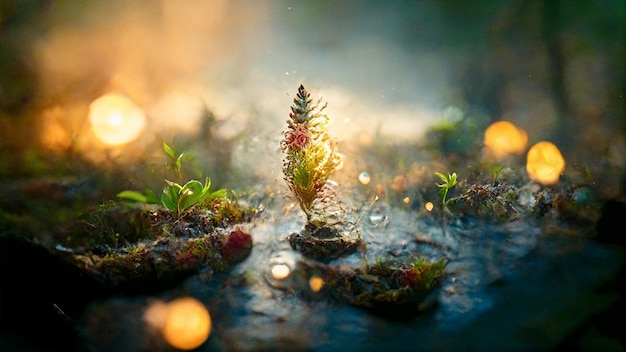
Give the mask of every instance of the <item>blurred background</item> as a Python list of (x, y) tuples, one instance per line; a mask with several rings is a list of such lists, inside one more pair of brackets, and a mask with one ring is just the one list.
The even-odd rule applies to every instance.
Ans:
[[(160, 145), (163, 141), (194, 151), (202, 171), (219, 184), (233, 187), (247, 179), (265, 182), (280, 178), (281, 157), (278, 143), (294, 94), (302, 82), (316, 99), (322, 96), (329, 104), (331, 134), (344, 144), (343, 152), (350, 154), (378, 139), (401, 143), (415, 143), (432, 126), (448, 119), (465, 119), (480, 130), (493, 121), (508, 120), (527, 131), (530, 144), (547, 139), (558, 145), (570, 166), (623, 169), (625, 149), (625, 5), (621, 0), (600, 2), (521, 0), (461, 3), (454, 1), (277, 1), (213, 0), (113, 1), (26, 0), (0, 2), (0, 177), (6, 179), (52, 172), (77, 172), (78, 165), (117, 169), (126, 164), (149, 174), (163, 165), (149, 162), (155, 155), (162, 156)], [(89, 104), (109, 92), (125, 96), (143, 112), (142, 122), (132, 140), (114, 146), (100, 140), (89, 117)], [(604, 179), (616, 193), (624, 187), (624, 177), (618, 173)], [(138, 186), (131, 173), (119, 179), (127, 186)], [(154, 184), (162, 182), (162, 172), (156, 172)], [(144, 174), (142, 184), (153, 182)]]

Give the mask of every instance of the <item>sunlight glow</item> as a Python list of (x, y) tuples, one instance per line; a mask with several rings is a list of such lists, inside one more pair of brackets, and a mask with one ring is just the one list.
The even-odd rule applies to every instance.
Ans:
[(99, 140), (108, 145), (119, 145), (127, 143), (137, 138), (143, 130), (145, 123), (145, 114), (138, 106), (125, 96), (117, 94), (108, 94), (100, 97), (92, 102), (89, 107), (89, 118), (92, 125), (92, 130)]

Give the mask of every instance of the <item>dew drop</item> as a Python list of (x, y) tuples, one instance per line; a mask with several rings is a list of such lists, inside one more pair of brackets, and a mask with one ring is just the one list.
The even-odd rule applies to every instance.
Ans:
[(284, 264), (275, 264), (271, 267), (270, 271), (273, 278), (277, 280), (282, 280), (286, 278), (290, 275), (291, 271), (291, 269), (288, 265)]
[(366, 172), (361, 172), (358, 177), (359, 181), (364, 185), (365, 185), (369, 184), (371, 180), (370, 175)]
[(269, 264), (264, 274), (266, 281), (272, 286), (278, 288), (288, 288), (291, 284), (291, 275), (296, 265), (296, 257), (292, 252), (282, 251), (273, 254), (269, 260)]
[(379, 213), (371, 213), (369, 216), (369, 220), (371, 224), (375, 227), (385, 226), (388, 221), (388, 217), (385, 214)]

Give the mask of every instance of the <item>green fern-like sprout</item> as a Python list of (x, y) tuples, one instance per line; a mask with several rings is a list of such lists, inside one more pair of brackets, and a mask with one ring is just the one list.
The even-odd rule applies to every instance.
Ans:
[(316, 202), (324, 202), (324, 194), (328, 192), (328, 187), (326, 183), (331, 175), (342, 161), (335, 151), (335, 145), (327, 133), (328, 117), (324, 112), (327, 104), (322, 105), (322, 98), (314, 103), (304, 86), (300, 85), (287, 121), (287, 129), (283, 133), (283, 139), (281, 143), (281, 148), (285, 156), (283, 164), (283, 172), (286, 183), (310, 221), (315, 209)]
[(448, 174), (447, 176), (439, 172), (435, 172), (435, 176), (436, 175), (444, 182), (440, 184), (439, 183), (435, 184), (440, 188), (439, 193), (442, 198), (442, 203), (445, 207), (446, 203), (447, 205), (446, 200), (449, 190), (457, 184), (457, 173)]

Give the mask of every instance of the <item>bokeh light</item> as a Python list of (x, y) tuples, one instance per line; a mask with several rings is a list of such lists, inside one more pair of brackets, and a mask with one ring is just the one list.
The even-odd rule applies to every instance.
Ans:
[(495, 158), (499, 160), (513, 154), (520, 154), (524, 152), (527, 145), (528, 139), (527, 133), (522, 129), (519, 128), (509, 121), (497, 121), (490, 125), (485, 132), (484, 141), (484, 145)]
[(211, 332), (211, 317), (205, 305), (196, 299), (189, 297), (184, 297), (173, 300), (169, 303), (157, 301), (150, 305), (144, 313), (144, 320), (151, 326), (160, 332), (167, 343), (173, 347), (180, 350), (191, 350), (196, 348), (203, 344), (208, 338)]
[(533, 181), (546, 185), (556, 183), (559, 179), (565, 167), (565, 161), (560, 151), (552, 142), (542, 141), (532, 146), (528, 152), (526, 168), (528, 175)]
[(312, 292), (318, 292), (323, 288), (324, 284), (324, 283), (323, 279), (318, 276), (312, 276), (309, 280), (309, 286)]
[(135, 103), (125, 96), (118, 94), (107, 94), (98, 98), (91, 103), (89, 107), (89, 118), (92, 126), (92, 130), (99, 140), (108, 145), (114, 146), (124, 144), (134, 140), (140, 135), (145, 125), (145, 115), (142, 109), (138, 107)]
[(189, 350), (197, 348), (205, 342), (210, 334), (211, 328), (211, 319), (208, 311), (204, 305), (194, 298), (187, 297), (177, 299), (169, 303), (169, 312), (162, 332), (164, 337), (171, 346), (183, 350)]

